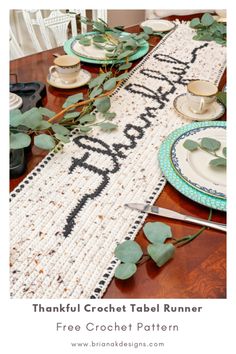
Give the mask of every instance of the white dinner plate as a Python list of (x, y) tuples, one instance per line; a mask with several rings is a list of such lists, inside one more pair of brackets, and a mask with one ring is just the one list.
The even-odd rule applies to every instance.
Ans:
[[(92, 44), (89, 46), (85, 46), (79, 43), (79, 40), (75, 40), (71, 45), (71, 48), (77, 55), (82, 56), (88, 58), (99, 60), (103, 60), (107, 59), (106, 52), (107, 54), (107, 51), (103, 49), (98, 48)], [(92, 40), (92, 36), (85, 36), (87, 37)]]
[(222, 166), (216, 167), (212, 167), (209, 163), (214, 157), (205, 151), (198, 149), (191, 152), (184, 147), (183, 144), (185, 140), (190, 139), (200, 143), (201, 139), (205, 137), (216, 139), (221, 142), (221, 146), (217, 154), (221, 156), (224, 156), (222, 152), (223, 148), (226, 147), (226, 127), (210, 126), (207, 127), (202, 127), (193, 129), (184, 133), (176, 139), (171, 148), (171, 160), (174, 167), (179, 176), (193, 187), (205, 193), (218, 198), (226, 199), (226, 168)]
[(166, 20), (152, 19), (154, 20), (147, 20), (141, 23), (140, 27), (142, 28), (145, 27), (150, 27), (153, 31), (154, 32), (167, 32), (171, 30), (175, 27), (175, 24), (173, 22)]
[[(95, 46), (92, 39), (94, 37), (94, 33), (89, 34), (87, 33), (83, 35), (85, 36), (83, 37), (89, 38), (91, 41), (91, 45), (87, 46), (83, 45), (79, 43), (79, 40), (74, 40), (71, 45), (71, 48), (74, 53), (79, 56), (92, 59), (99, 60), (106, 60), (110, 58), (107, 55), (109, 52), (106, 50)], [(114, 44), (110, 41), (108, 40), (107, 42), (103, 43), (98, 43), (99, 45), (104, 47), (105, 45), (109, 48), (110, 46), (110, 48), (114, 47)], [(120, 37), (124, 37), (129, 35), (129, 33), (123, 32)]]

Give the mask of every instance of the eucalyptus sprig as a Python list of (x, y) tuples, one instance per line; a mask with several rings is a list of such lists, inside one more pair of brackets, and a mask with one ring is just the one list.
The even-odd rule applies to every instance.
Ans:
[(86, 17), (82, 17), (81, 22), (92, 26), (92, 33), (87, 33), (89, 35), (79, 34), (76, 38), (81, 45), (86, 46), (90, 46), (92, 45), (99, 49), (103, 49), (108, 60), (124, 61), (135, 53), (139, 47), (143, 46), (145, 40), (149, 40), (149, 35), (145, 31), (138, 34), (136, 33), (123, 33), (124, 29), (123, 26), (119, 26), (112, 28), (107, 25), (102, 19), (95, 20), (91, 20)]
[(220, 154), (216, 152), (221, 148), (221, 142), (217, 140), (212, 138), (205, 137), (200, 140), (200, 143), (190, 139), (186, 139), (183, 144), (183, 147), (191, 152), (195, 151), (199, 149), (204, 151), (215, 157), (215, 158), (209, 161), (210, 166), (215, 167), (226, 167), (226, 162), (227, 162), (226, 158), (227, 154), (227, 149), (225, 146), (222, 150), (222, 155), (218, 155)]
[[(147, 253), (144, 253), (140, 246), (137, 242), (131, 240), (125, 241), (117, 246), (115, 250), (115, 257), (122, 262), (117, 267), (114, 275), (117, 279), (124, 280), (128, 279), (134, 275), (137, 270), (137, 266), (150, 259), (156, 263), (157, 267), (161, 267), (174, 257), (176, 248), (184, 245), (192, 241), (200, 235), (207, 227), (203, 227), (194, 234), (185, 236), (181, 238), (177, 239), (173, 237), (171, 228), (167, 224), (159, 222), (147, 222), (143, 229), (145, 235), (149, 242), (150, 242), (147, 247)], [(208, 220), (211, 220), (212, 214), (212, 210), (210, 210)], [(169, 242), (165, 242), (168, 238)]]
[(219, 44), (224, 45), (226, 45), (226, 32), (227, 34), (226, 26), (224, 23), (220, 23), (216, 21), (212, 15), (208, 13), (206, 13), (200, 18), (202, 19), (196, 18), (192, 19), (190, 22), (190, 27), (196, 29), (197, 33), (193, 38), (194, 40), (207, 41), (214, 41)]
[[(144, 32), (137, 34), (130, 34), (122, 35), (123, 27), (119, 26), (111, 28), (102, 20), (91, 21), (87, 18), (81, 18), (81, 22), (93, 25), (94, 34), (92, 43), (98, 47), (106, 43), (107, 56), (112, 59), (113, 63), (108, 71), (108, 66), (100, 69), (99, 75), (91, 80), (88, 85), (89, 88), (86, 97), (81, 93), (69, 96), (65, 101), (61, 109), (58, 113), (42, 107), (35, 107), (26, 112), (22, 113), (18, 108), (10, 112), (10, 149), (20, 149), (29, 146), (32, 142), (38, 147), (42, 149), (49, 150), (54, 149), (59, 142), (66, 143), (70, 141), (69, 136), (71, 131), (76, 127), (81, 134), (88, 134), (95, 126), (104, 131), (110, 132), (118, 127), (111, 121), (115, 118), (116, 113), (110, 111), (111, 104), (110, 97), (113, 92), (128, 76), (128, 69), (133, 65), (129, 61), (130, 56), (141, 46), (143, 45), (143, 41), (149, 38), (148, 34)], [(89, 38), (83, 35), (78, 35), (77, 39), (85, 45), (90, 45)]]

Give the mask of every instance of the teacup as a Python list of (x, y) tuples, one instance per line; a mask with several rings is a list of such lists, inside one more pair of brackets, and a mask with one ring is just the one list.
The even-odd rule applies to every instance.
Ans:
[(51, 76), (55, 76), (56, 72), (58, 76), (62, 82), (66, 84), (70, 84), (75, 82), (79, 73), (81, 67), (80, 64), (80, 59), (74, 56), (64, 55), (60, 56), (58, 56), (54, 61), (54, 65), (49, 68), (49, 72)]
[(197, 114), (201, 114), (207, 111), (212, 104), (216, 99), (216, 95), (218, 91), (218, 87), (212, 83), (208, 81), (202, 80), (194, 80), (196, 81), (191, 81), (187, 86), (187, 97), (188, 105), (189, 107), (192, 112)]

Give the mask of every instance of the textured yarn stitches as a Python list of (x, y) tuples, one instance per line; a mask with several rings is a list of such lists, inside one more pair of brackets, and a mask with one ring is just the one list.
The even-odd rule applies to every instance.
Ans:
[(118, 261), (114, 256), (114, 250), (117, 244), (127, 239), (134, 239), (145, 219), (146, 214), (123, 207), (126, 202), (146, 202), (153, 203), (163, 189), (165, 182), (158, 164), (157, 155), (160, 145), (170, 132), (189, 122), (176, 114), (173, 108), (173, 101), (177, 95), (184, 93), (189, 80), (200, 78), (218, 83), (225, 67), (225, 48), (213, 42), (200, 42), (192, 40), (193, 30), (185, 23), (178, 25), (176, 29), (165, 37), (158, 46), (137, 65), (123, 85), (112, 96), (112, 111), (118, 113), (114, 121), (118, 126), (117, 130), (109, 133), (96, 130), (89, 136), (79, 136), (76, 130), (72, 133), (71, 142), (56, 154), (50, 152), (44, 159), (11, 194), (10, 213), (11, 241), (10, 268), (11, 298), (100, 298), (103, 294), (112, 278)]

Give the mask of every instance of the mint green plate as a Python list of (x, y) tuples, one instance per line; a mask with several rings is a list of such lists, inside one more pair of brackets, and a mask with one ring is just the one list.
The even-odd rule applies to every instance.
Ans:
[(225, 127), (227, 122), (220, 121), (208, 122), (204, 122), (197, 122), (186, 125), (174, 131), (165, 139), (160, 148), (159, 154), (158, 158), (159, 158), (160, 167), (164, 175), (169, 183), (181, 193), (192, 200), (213, 209), (224, 211), (226, 211), (226, 200), (209, 195), (196, 189), (189, 184), (184, 181), (176, 172), (171, 162), (170, 155), (172, 146), (176, 139), (180, 137), (184, 133), (196, 128), (206, 127), (211, 126), (218, 126)]
[[(82, 62), (90, 63), (95, 64), (113, 64), (114, 62), (114, 60), (101, 60), (84, 57), (79, 55), (75, 53), (71, 47), (73, 42), (76, 40), (75, 37), (73, 38), (71, 38), (64, 43), (64, 51), (69, 55), (71, 55), (78, 56)], [(149, 45), (147, 41), (143, 40), (143, 44), (133, 55), (129, 57), (129, 60), (132, 61), (138, 59), (142, 57), (147, 53), (149, 49)], [(116, 61), (116, 63), (121, 63), (125, 62), (125, 59), (121, 59), (123, 60)], [(84, 35), (89, 35), (93, 34), (93, 32), (89, 32)], [(128, 34), (129, 33), (125, 32), (123, 33), (127, 33)]]

